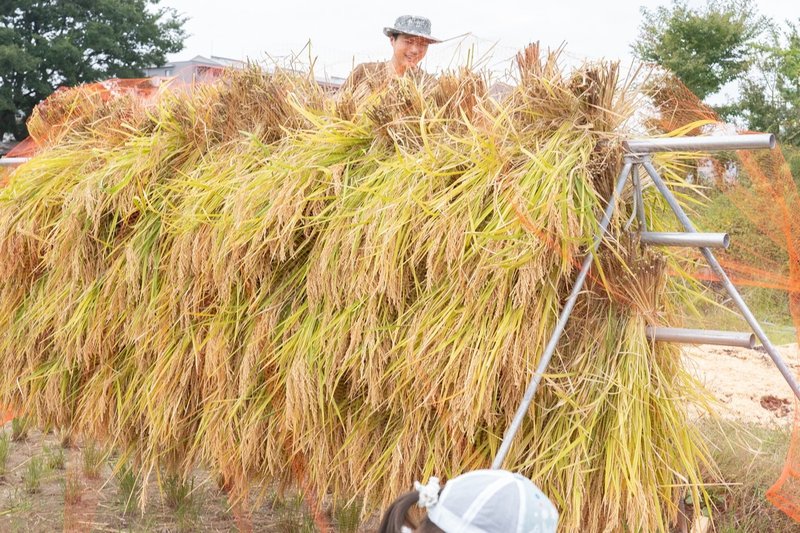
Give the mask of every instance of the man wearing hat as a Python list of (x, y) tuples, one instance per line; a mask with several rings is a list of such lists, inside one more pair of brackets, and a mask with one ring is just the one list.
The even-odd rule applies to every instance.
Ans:
[(417, 76), (424, 80), (431, 78), (417, 66), (425, 56), (428, 46), (442, 41), (431, 36), (431, 23), (428, 18), (417, 16), (405, 15), (397, 18), (393, 26), (383, 28), (384, 34), (389, 37), (393, 52), (392, 57), (389, 61), (369, 63), (363, 63), (357, 66), (343, 85), (343, 89), (354, 89), (366, 82), (372, 90), (379, 88), (393, 78), (409, 74)]

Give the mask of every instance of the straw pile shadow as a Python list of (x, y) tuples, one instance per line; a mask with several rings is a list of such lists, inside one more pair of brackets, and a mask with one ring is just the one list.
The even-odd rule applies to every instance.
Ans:
[[(30, 130), (47, 148), (17, 171), (0, 195), (0, 325), (2, 329), (0, 402), (50, 425), (106, 442), (135, 464), (143, 480), (161, 471), (187, 475), (198, 463), (212, 470), (235, 496), (260, 483), (294, 483), (337, 499), (361, 498), (373, 509), (430, 475), (446, 477), (489, 465), (542, 351), (621, 166), (620, 139), (640, 97), (635, 78), (620, 80), (615, 65), (590, 65), (566, 74), (534, 45), (519, 55), (519, 83), (504, 99), (489, 98), (482, 75), (464, 69), (424, 88), (403, 79), (365, 94), (326, 95), (312, 80), (283, 73), (233, 72), (212, 85), (162, 91), (149, 106), (129, 97), (103, 101), (79, 89), (61, 93), (31, 119)], [(667, 530), (683, 490), (701, 499), (701, 469), (707, 456), (686, 417), (686, 406), (700, 390), (682, 367), (676, 348), (647, 343), (645, 325), (671, 321), (675, 306), (692, 288), (664, 272), (680, 261), (645, 250), (623, 230), (631, 206), (627, 195), (552, 364), (506, 465), (531, 477), (558, 506), (566, 530)], [(648, 198), (654, 229), (668, 229), (670, 222), (654, 198)], [(660, 160), (663, 175), (677, 184), (676, 161)]]

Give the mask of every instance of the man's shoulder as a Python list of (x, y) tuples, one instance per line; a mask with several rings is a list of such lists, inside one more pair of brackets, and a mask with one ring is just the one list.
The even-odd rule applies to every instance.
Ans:
[(348, 77), (343, 86), (343, 90), (354, 90), (359, 86), (365, 83), (370, 86), (378, 86), (385, 82), (387, 77), (386, 62), (370, 62), (358, 64)]
[(358, 64), (356, 68), (371, 69), (381, 68), (379, 67), (385, 68), (387, 62), (383, 61), (377, 61), (375, 62), (366, 62)]
[(354, 69), (354, 73), (357, 72), (364, 75), (370, 75), (378, 73), (384, 73), (386, 69), (386, 62), (368, 62), (366, 63), (361, 63)]

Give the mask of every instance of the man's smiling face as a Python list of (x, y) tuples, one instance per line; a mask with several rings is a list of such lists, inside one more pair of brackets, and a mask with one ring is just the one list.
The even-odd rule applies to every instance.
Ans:
[(409, 68), (415, 68), (424, 57), (427, 51), (430, 41), (424, 38), (405, 34), (400, 34), (390, 38), (393, 49), (393, 62), (400, 75)]

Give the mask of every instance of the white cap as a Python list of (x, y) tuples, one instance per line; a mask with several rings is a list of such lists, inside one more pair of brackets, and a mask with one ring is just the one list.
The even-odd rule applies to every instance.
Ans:
[(503, 470), (477, 470), (461, 475), (447, 482), (437, 501), (428, 507), (428, 519), (447, 533), (556, 533), (558, 513), (555, 507), (543, 493), (528, 479), (522, 475)]

